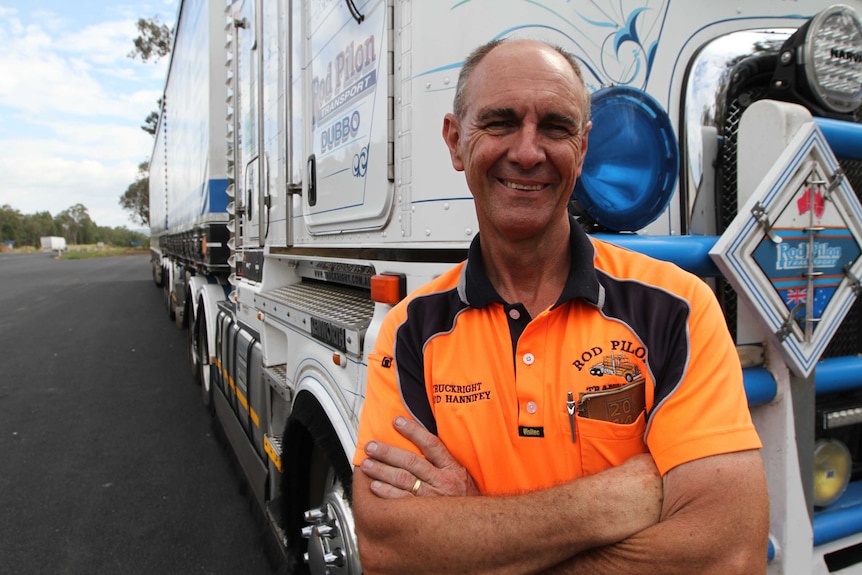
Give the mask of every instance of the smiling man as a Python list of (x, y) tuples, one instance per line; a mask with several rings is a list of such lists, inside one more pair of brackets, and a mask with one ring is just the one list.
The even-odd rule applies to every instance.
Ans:
[(519, 40), (487, 43), (468, 57), (459, 78), (453, 113), (444, 117), (443, 134), (455, 170), (463, 171), (475, 201), (480, 230), (465, 261), (398, 304), (387, 317), (369, 359), (369, 371), (355, 463), (353, 502), (364, 573), (699, 573), (765, 573), (769, 505), (757, 437), (748, 412), (738, 357), (713, 294), (703, 281), (677, 268), (587, 237), (568, 215), (567, 204), (583, 165), (590, 129), (589, 98), (574, 57), (538, 41)]

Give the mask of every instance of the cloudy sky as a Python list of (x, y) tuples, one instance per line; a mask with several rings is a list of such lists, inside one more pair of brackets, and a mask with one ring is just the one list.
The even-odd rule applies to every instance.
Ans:
[(140, 128), (148, 114), (155, 109), (164, 83), (167, 61), (143, 63), (126, 57), (133, 47), (137, 18), (156, 18), (173, 27), (179, 0), (0, 0), (0, 115), (0, 205), (7, 204), (25, 214), (47, 211), (54, 215), (78, 203), (87, 207), (93, 221), (100, 226), (137, 228), (119, 204), (119, 198), (136, 177), (140, 163), (149, 159), (153, 138)]

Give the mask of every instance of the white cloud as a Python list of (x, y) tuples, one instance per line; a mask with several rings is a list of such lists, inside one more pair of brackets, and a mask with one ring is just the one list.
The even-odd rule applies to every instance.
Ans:
[(109, 0), (80, 4), (57, 0), (52, 10), (0, 7), (0, 85), (0, 172), (5, 175), (0, 191), (0, 205), (8, 204), (26, 214), (49, 210), (54, 215), (78, 202), (86, 206), (96, 224), (104, 226), (133, 225), (119, 205), (119, 197), (138, 175), (138, 163), (148, 160), (153, 139), (140, 128), (148, 114), (155, 109), (165, 77), (167, 61), (145, 64), (126, 57), (133, 47), (132, 38), (137, 35), (136, 20), (157, 15), (171, 26), (176, 8), (176, 0), (147, 5), (123, 6)]
[(131, 224), (126, 213), (119, 209), (119, 198), (137, 174), (137, 164), (126, 161), (110, 162), (94, 160), (69, 160), (59, 155), (24, 154), (16, 156), (12, 161), (4, 156), (0, 160), (0, 170), (11, 183), (4, 192), (5, 201), (24, 214), (47, 211), (54, 215), (78, 203), (85, 205), (89, 210), (91, 217), (98, 225), (111, 227)]

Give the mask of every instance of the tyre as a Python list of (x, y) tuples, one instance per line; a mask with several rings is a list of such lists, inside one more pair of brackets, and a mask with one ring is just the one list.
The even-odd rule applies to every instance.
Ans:
[(186, 308), (184, 315), (188, 323), (187, 338), (187, 344), (188, 356), (191, 369), (192, 379), (194, 383), (201, 384), (201, 372), (202, 356), (200, 348), (199, 319), (194, 313), (193, 308), (190, 303), (190, 297), (187, 296), (186, 303)]
[(212, 410), (213, 404), (212, 402), (213, 392), (212, 386), (213, 380), (212, 370), (216, 368), (210, 364), (209, 361), (210, 356), (208, 348), (206, 313), (202, 299), (198, 306), (198, 314), (196, 314), (194, 323), (189, 323), (189, 331), (195, 333), (195, 355), (198, 362), (197, 366), (198, 378), (201, 388), (202, 403), (208, 410)]
[(292, 568), (291, 573), (318, 575), (359, 575), (361, 571), (350, 499), (352, 484), (352, 468), (324, 411), (310, 395), (298, 399), (285, 430), (285, 456), (290, 459), (282, 479), (282, 499), (288, 545), (288, 557)]
[(163, 283), (162, 276), (163, 278), (163, 272), (161, 267), (153, 263), (151, 267), (152, 267), (152, 274), (155, 287), (162, 287)]
[(174, 322), (176, 318), (173, 302), (171, 295), (171, 286), (170, 275), (166, 269), (163, 269), (163, 288), (164, 298), (169, 320)]

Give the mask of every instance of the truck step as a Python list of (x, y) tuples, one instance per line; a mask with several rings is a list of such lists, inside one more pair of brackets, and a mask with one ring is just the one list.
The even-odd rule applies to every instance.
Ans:
[(263, 377), (264, 381), (268, 381), (270, 386), (277, 391), (282, 398), (289, 403), (292, 401), (292, 389), (288, 384), (286, 364), (278, 364), (276, 365), (263, 367)]
[(280, 473), (282, 470), (282, 461), (283, 445), (282, 436), (274, 436), (264, 435), (264, 447), (267, 454), (274, 465)]
[(339, 350), (358, 357), (362, 356), (362, 345), (365, 334), (374, 312), (374, 303), (366, 291), (336, 285), (303, 283), (299, 283), (281, 287), (254, 295), (254, 305), (266, 314), (267, 319), (275, 319), (284, 324), (299, 330), (322, 342)]

